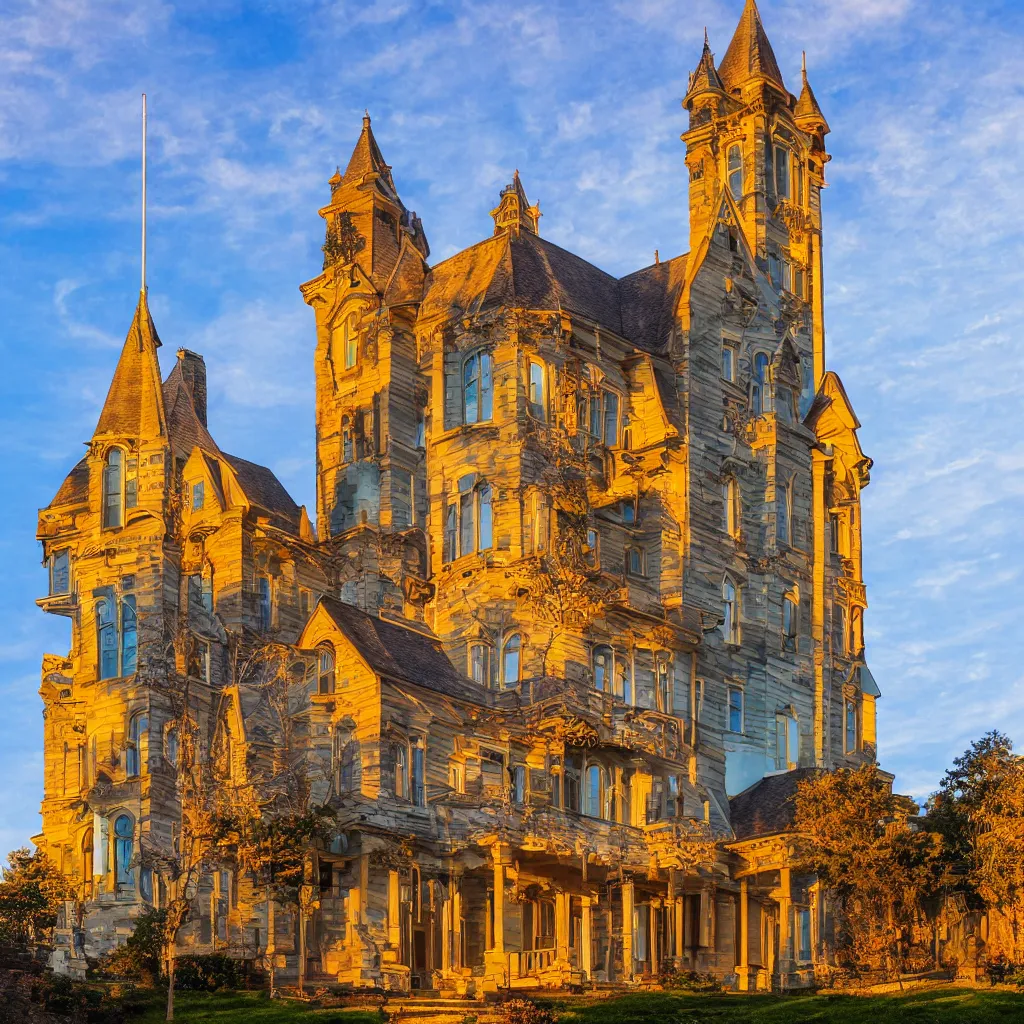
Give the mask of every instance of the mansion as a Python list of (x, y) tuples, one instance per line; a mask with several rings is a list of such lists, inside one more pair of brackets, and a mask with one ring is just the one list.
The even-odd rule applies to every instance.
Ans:
[(159, 336), (142, 293), (88, 450), (38, 519), (50, 588), (38, 605), (71, 621), (70, 651), (44, 655), (45, 783), (39, 844), (80, 894), (62, 929), (72, 966), (123, 941), (139, 914), (173, 896), (184, 831), (182, 761), (189, 749), (228, 799), (266, 814), (321, 808), (331, 834), (308, 844), (299, 901), (291, 904), (222, 848), (204, 866), (178, 948), (228, 952), (322, 984), (474, 994), (505, 988), (641, 982), (669, 969), (710, 971), (744, 990), (806, 986), (831, 963), (832, 918), (826, 897), (792, 859), (792, 793), (814, 772), (876, 762), (875, 683), (865, 662), (860, 500), (872, 464), (858, 445), (858, 420), (839, 377), (827, 367), (823, 313), (821, 203), (829, 128), (803, 71), (798, 95), (789, 92), (753, 0), (719, 63), (706, 42), (684, 100), (690, 251), (616, 278), (540, 236), (538, 211), (517, 173), (500, 195), (481, 242), (433, 264), (423, 223), (406, 208), (366, 116), (348, 166), (328, 181), (323, 268), (304, 284), (315, 378), (316, 509), (298, 507), (271, 470), (221, 449), (208, 416), (205, 361), (184, 348), (161, 369)]

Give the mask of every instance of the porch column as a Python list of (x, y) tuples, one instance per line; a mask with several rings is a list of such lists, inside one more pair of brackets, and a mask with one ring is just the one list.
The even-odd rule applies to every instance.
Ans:
[(586, 981), (592, 981), (592, 898), (585, 894), (581, 899), (581, 933), (580, 966)]
[(778, 899), (779, 911), (779, 961), (778, 970), (780, 975), (786, 974), (791, 970), (793, 955), (792, 951), (791, 916), (791, 872), (789, 867), (782, 867), (780, 871), (780, 895)]
[(441, 914), (441, 970), (446, 973), (450, 971), (452, 966), (452, 920), (453, 900), (452, 895), (450, 891), (442, 903)]
[(622, 896), (622, 933), (623, 967), (624, 980), (631, 981), (633, 974), (633, 930), (634, 908), (634, 885), (633, 880), (623, 881), (621, 888)]
[(569, 957), (570, 915), (570, 894), (565, 892), (556, 892), (555, 897), (555, 954), (557, 959), (567, 961)]
[(462, 880), (461, 875), (456, 875), (454, 883), (452, 898), (452, 955), (453, 967), (461, 969), (463, 965), (462, 960), (462, 942), (461, 938), (462, 926), (462, 901), (461, 886)]
[(685, 894), (676, 896), (674, 911), (675, 945), (675, 952), (677, 959), (682, 960), (685, 954), (685, 932), (684, 927), (685, 901)]
[(509, 851), (509, 847), (503, 844), (495, 844), (492, 848), (494, 890), (493, 909), (493, 950), (498, 953), (504, 953), (504, 905), (505, 883), (505, 866)]
[(658, 943), (658, 910), (661, 906), (660, 901), (652, 900), (649, 905), (648, 912), (649, 938), (649, 959), (650, 971), (651, 975), (657, 975), (659, 968)]
[(740, 892), (736, 932), (737, 940), (737, 972), (739, 980), (739, 990), (744, 991), (748, 990), (749, 982), (748, 954), (749, 950), (749, 907), (748, 880), (744, 877), (740, 882)]
[(398, 870), (388, 870), (388, 909), (387, 913), (388, 941), (392, 948), (396, 950), (400, 947), (401, 941), (400, 912), (400, 897), (399, 874)]

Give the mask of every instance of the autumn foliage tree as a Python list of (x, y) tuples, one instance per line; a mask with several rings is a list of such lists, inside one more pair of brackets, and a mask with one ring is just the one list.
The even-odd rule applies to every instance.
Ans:
[(26, 847), (9, 853), (6, 866), (0, 874), (0, 941), (15, 944), (31, 943), (43, 938), (56, 924), (58, 911), (63, 901), (72, 897), (72, 888), (55, 864), (41, 851), (30, 852)]
[(941, 890), (945, 871), (941, 835), (913, 827), (909, 820), (917, 808), (909, 799), (892, 793), (889, 781), (871, 764), (857, 769), (823, 773), (800, 783), (795, 799), (795, 821), (802, 867), (816, 874), (836, 908), (840, 924), (838, 939), (840, 957), (857, 970), (882, 970), (889, 976), (897, 975), (905, 964), (909, 948), (909, 934), (923, 901)]

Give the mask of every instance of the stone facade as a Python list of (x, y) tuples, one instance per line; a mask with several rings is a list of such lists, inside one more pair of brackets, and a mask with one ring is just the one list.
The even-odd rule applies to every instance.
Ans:
[[(685, 100), (691, 251), (617, 279), (544, 239), (518, 173), (499, 198), (491, 237), (433, 266), (421, 221), (404, 207), (366, 117), (349, 165), (330, 180), (323, 272), (301, 287), (316, 320), (316, 527), (268, 469), (222, 452), (207, 429), (205, 364), (185, 349), (161, 381), (157, 333), (142, 295), (94, 437), (38, 524), (51, 586), (39, 606), (72, 620), (70, 653), (44, 656), (45, 788), (41, 845), (79, 887), (73, 955), (98, 954), (125, 935), (142, 909), (167, 898), (166, 865), (181, 835), (177, 754), (184, 701), (203, 757), (220, 766), (225, 792), (266, 797), (283, 744), (300, 751), (306, 804), (330, 808), (334, 839), (308, 851), (305, 910), (275, 905), (254, 880), (223, 857), (203, 876), (180, 945), (270, 959), (282, 967), (351, 985), (472, 992), (512, 986), (638, 981), (670, 966), (734, 976), (740, 989), (805, 984), (828, 959), (829, 908), (789, 864), (786, 799), (803, 773), (875, 761), (875, 685), (864, 661), (860, 497), (871, 465), (857, 443), (858, 422), (838, 376), (826, 369), (821, 285), (822, 205), (828, 127), (804, 74), (799, 98), (788, 92), (752, 0), (720, 65), (706, 45)], [(252, 666), (267, 649), (292, 660), (299, 679), (285, 707), (271, 706)]]

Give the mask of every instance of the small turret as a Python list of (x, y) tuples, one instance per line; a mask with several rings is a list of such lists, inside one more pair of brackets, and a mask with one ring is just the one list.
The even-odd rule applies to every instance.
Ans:
[(794, 119), (799, 127), (805, 132), (822, 137), (829, 133), (830, 129), (808, 81), (806, 61), (806, 52), (802, 58), (802, 89), (794, 111)]
[(710, 49), (708, 36), (705, 28), (704, 45), (701, 57), (695, 70), (690, 76), (687, 94), (683, 100), (683, 106), (691, 113), (691, 123), (696, 123), (701, 119), (700, 114), (705, 111), (716, 112), (725, 93), (724, 85), (715, 65), (714, 56)]
[(530, 204), (520, 179), (518, 170), (516, 170), (512, 182), (502, 190), (498, 207), (490, 212), (496, 226), (493, 234), (497, 235), (506, 230), (510, 230), (517, 233), (522, 229), (539, 236), (539, 223), (540, 213), (539, 206)]

